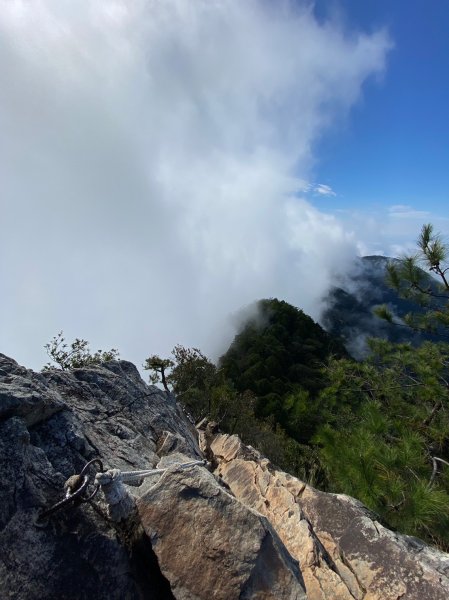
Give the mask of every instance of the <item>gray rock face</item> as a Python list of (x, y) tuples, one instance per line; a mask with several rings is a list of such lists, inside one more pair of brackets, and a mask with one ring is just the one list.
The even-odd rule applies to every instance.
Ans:
[[(54, 371), (38, 374), (20, 367), (12, 360), (0, 354), (0, 597), (21, 600), (100, 599), (195, 599), (200, 598), (298, 600), (305, 598), (298, 562), (293, 560), (266, 519), (239, 502), (218, 484), (216, 478), (203, 467), (178, 472), (173, 464), (201, 458), (196, 431), (171, 395), (143, 382), (134, 366), (123, 361), (71, 372)], [(169, 466), (167, 473), (150, 477), (139, 487), (128, 488), (138, 499), (139, 513), (118, 524), (108, 519), (101, 492), (88, 504), (74, 505), (53, 514), (46, 527), (36, 527), (36, 519), (41, 508), (47, 508), (62, 499), (64, 482), (93, 458), (101, 458), (106, 469), (136, 470)]]
[(31, 426), (49, 417), (63, 408), (63, 404), (58, 393), (48, 387), (45, 381), (38, 375), (21, 367), (14, 361), (0, 354), (0, 420), (5, 419), (10, 416), (21, 416), (27, 425)]
[[(386, 530), (358, 501), (342, 496), (322, 493), (277, 470), (255, 450), (244, 446), (236, 436), (219, 435), (212, 427), (201, 433), (202, 451), (198, 445), (198, 434), (172, 396), (144, 383), (134, 365), (123, 361), (67, 372), (33, 373), (0, 353), (0, 598), (18, 600), (124, 600), (203, 599), (244, 600), (337, 600), (397, 600), (446, 600), (449, 596), (449, 557), (415, 540)], [(136, 497), (136, 507), (126, 522), (114, 523), (109, 519), (101, 491), (90, 503), (74, 504), (51, 515), (46, 526), (36, 527), (37, 514), (62, 499), (64, 482), (93, 458), (101, 458), (106, 469), (136, 470), (168, 466), (167, 473), (152, 475), (139, 487), (126, 487)], [(213, 475), (203, 466), (180, 471), (178, 463), (203, 458), (204, 452), (217, 469)]]
[(99, 457), (107, 468), (115, 467), (127, 470), (153, 467), (159, 460), (157, 453), (158, 444), (169, 434), (182, 437), (183, 451), (193, 458), (200, 456), (194, 429), (182, 415), (173, 398), (153, 386), (144, 383), (134, 365), (124, 362), (111, 362), (103, 366), (69, 372), (54, 371), (38, 374), (20, 367), (11, 358), (0, 356), (0, 597), (20, 600), (97, 598), (102, 599), (173, 598), (169, 585), (161, 573), (149, 541), (138, 537), (130, 547), (125, 533), (108, 522), (99, 494), (93, 502), (56, 513), (45, 528), (34, 526), (39, 510), (51, 506), (63, 497), (63, 484), (68, 477), (79, 472), (88, 460)]

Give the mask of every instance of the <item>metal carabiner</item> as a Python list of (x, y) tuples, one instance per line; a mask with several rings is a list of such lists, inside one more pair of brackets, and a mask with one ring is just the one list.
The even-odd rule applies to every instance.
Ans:
[(36, 527), (44, 527), (49, 516), (61, 509), (73, 503), (84, 503), (89, 501), (95, 497), (99, 490), (100, 486), (96, 484), (92, 493), (85, 497), (82, 496), (86, 491), (91, 481), (91, 477), (85, 473), (92, 464), (98, 463), (101, 472), (103, 472), (103, 465), (101, 459), (95, 458), (88, 462), (83, 468), (80, 474), (71, 476), (65, 483), (66, 494), (64, 498), (49, 508), (40, 512), (35, 520)]
[[(97, 463), (99, 466), (99, 471), (97, 471), (101, 473), (104, 472), (104, 469), (102, 461), (98, 458), (94, 458), (85, 465), (82, 470), (80, 474), (83, 477), (85, 473), (92, 464)], [(100, 485), (96, 483), (93, 492), (87, 497), (82, 499), (81, 502), (87, 502), (95, 497), (95, 496), (98, 492), (100, 488)]]

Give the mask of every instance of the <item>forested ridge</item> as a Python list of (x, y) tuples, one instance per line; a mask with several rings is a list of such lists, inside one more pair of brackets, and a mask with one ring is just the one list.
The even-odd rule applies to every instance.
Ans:
[[(377, 317), (374, 310), (380, 305), (386, 305), (397, 323), (401, 323), (404, 317), (411, 312), (424, 313), (426, 309), (412, 298), (403, 295), (389, 285), (387, 280), (389, 264), (400, 265), (397, 259), (380, 256), (365, 256), (356, 260), (344, 276), (335, 277), (334, 284), (324, 299), (324, 309), (320, 318), (321, 323), (328, 333), (341, 339), (352, 356), (358, 359), (366, 358), (370, 352), (367, 340), (373, 337), (380, 337), (396, 343), (409, 342), (416, 347), (425, 341), (435, 341), (437, 336), (422, 329), (418, 330), (401, 326), (391, 327), (390, 323)], [(426, 289), (429, 285), (437, 294), (437, 283), (428, 272), (422, 271), (421, 275)], [(444, 307), (444, 298), (440, 302)]]
[[(383, 327), (401, 328), (400, 340), (409, 330), (411, 342), (396, 343), (385, 339), (369, 339), (367, 357), (356, 361), (344, 347), (344, 339), (327, 332), (299, 309), (284, 301), (273, 298), (256, 301), (228, 350), (215, 364), (197, 348), (174, 347), (171, 357), (150, 356), (144, 364), (153, 383), (161, 382), (168, 393), (174, 393), (195, 422), (205, 417), (217, 421), (222, 431), (239, 434), (244, 442), (255, 446), (277, 465), (320, 489), (355, 496), (375, 512), (388, 526), (421, 538), (449, 551), (449, 344), (445, 341), (449, 335), (449, 285), (446, 277), (448, 249), (429, 224), (422, 229), (416, 255), (387, 263), (385, 270), (389, 285), (405, 300), (410, 312), (399, 317), (391, 312), (391, 304), (376, 306), (375, 312)], [(67, 349), (60, 334), (46, 349), (56, 365), (69, 369), (72, 359), (79, 366), (77, 350), (87, 351), (81, 339)], [(99, 361), (114, 358), (116, 351), (111, 354), (98, 352), (94, 357)], [(84, 358), (93, 360), (88, 351)]]
[(265, 299), (255, 303), (252, 309), (254, 316), (247, 321), (227, 351), (219, 360), (219, 365), (225, 375), (240, 392), (251, 391), (256, 397), (256, 416), (261, 417), (273, 416), (297, 441), (309, 441), (310, 435), (303, 426), (298, 427), (296, 422), (300, 408), (296, 405), (316, 398), (326, 383), (323, 373), (323, 367), (330, 357), (341, 358), (349, 356), (340, 340), (330, 335), (302, 311), (285, 302), (274, 299)]

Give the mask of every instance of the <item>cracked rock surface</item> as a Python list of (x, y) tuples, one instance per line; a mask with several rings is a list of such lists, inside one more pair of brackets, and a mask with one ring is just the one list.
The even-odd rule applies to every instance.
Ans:
[[(302, 578), (297, 561), (292, 558), (266, 518), (241, 503), (225, 490), (205, 467), (196, 467), (189, 472), (176, 470), (176, 463), (202, 458), (196, 431), (172, 396), (144, 383), (134, 365), (124, 361), (112, 361), (99, 366), (65, 372), (55, 371), (35, 373), (20, 366), (10, 358), (0, 354), (0, 598), (19, 600), (143, 600), (182, 599), (303, 600), (305, 596)], [(101, 458), (106, 469), (136, 470), (171, 465), (169, 473), (150, 477), (139, 487), (127, 488), (138, 500), (139, 514), (134, 513), (127, 521), (116, 524), (109, 520), (101, 492), (89, 503), (70, 506), (53, 514), (45, 526), (36, 527), (36, 519), (40, 511), (53, 505), (64, 497), (63, 483), (93, 458)]]
[(289, 554), (266, 518), (247, 507), (226, 491), (205, 468), (196, 467), (189, 472), (175, 471), (152, 487), (138, 502), (139, 515), (145, 531), (151, 540), (162, 571), (169, 581), (175, 597), (181, 600), (193, 598), (223, 600), (236, 599), (305, 600), (303, 582), (298, 565)]
[(293, 557), (299, 561), (306, 588), (307, 596), (310, 600), (396, 600), (402, 598), (409, 600), (444, 600), (449, 598), (449, 555), (429, 547), (418, 539), (392, 532), (380, 524), (373, 513), (356, 500), (347, 496), (320, 492), (289, 475), (275, 469), (255, 451), (243, 445), (237, 436), (220, 434), (208, 440), (208, 451), (213, 454), (217, 465), (216, 472), (228, 486), (237, 499), (266, 516)]
[[(125, 361), (112, 361), (97, 367), (35, 374), (0, 353), (0, 599), (11, 600), (164, 600), (210, 600), (335, 600), (345, 599), (376, 600), (447, 600), (449, 596), (449, 557), (415, 539), (387, 531), (364, 506), (350, 497), (323, 493), (276, 469), (256, 451), (243, 445), (236, 436), (223, 435), (212, 429), (199, 435), (173, 396), (145, 383), (134, 365)], [(164, 475), (154, 474), (137, 487), (126, 487), (136, 498), (136, 509), (125, 522), (115, 523), (108, 519), (102, 491), (91, 501), (55, 512), (42, 527), (35, 526), (38, 513), (64, 498), (64, 482), (93, 458), (101, 459), (106, 469), (136, 470), (168, 466)], [(175, 465), (205, 457), (212, 462), (214, 473), (201, 465), (182, 471)]]

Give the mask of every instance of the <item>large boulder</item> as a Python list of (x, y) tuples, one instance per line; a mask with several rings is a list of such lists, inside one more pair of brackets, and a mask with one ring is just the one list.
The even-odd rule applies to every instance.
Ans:
[(175, 436), (182, 445), (182, 450), (192, 458), (200, 457), (195, 429), (185, 417), (172, 396), (144, 383), (134, 365), (124, 361), (107, 363), (101, 366), (67, 372), (53, 370), (45, 373), (35, 373), (20, 366), (10, 358), (0, 356), (0, 598), (23, 600), (51, 600), (88, 598), (121, 600), (173, 598), (169, 585), (161, 573), (150, 543), (142, 536), (130, 541), (125, 528), (117, 527), (108, 520), (99, 494), (91, 503), (71, 506), (54, 514), (45, 527), (36, 525), (37, 514), (62, 499), (64, 480), (80, 470), (91, 458), (100, 458), (106, 468), (134, 469), (151, 468), (159, 462), (158, 449), (168, 436)]
[(242, 504), (224, 489), (208, 471), (200, 467), (194, 467), (190, 472), (171, 470), (169, 478), (165, 476), (140, 498), (138, 505), (139, 516), (145, 531), (150, 538), (162, 572), (169, 581), (175, 597), (180, 600), (210, 600), (250, 599), (267, 600), (298, 600), (306, 598), (301, 575), (297, 564), (289, 554), (266, 518)]

